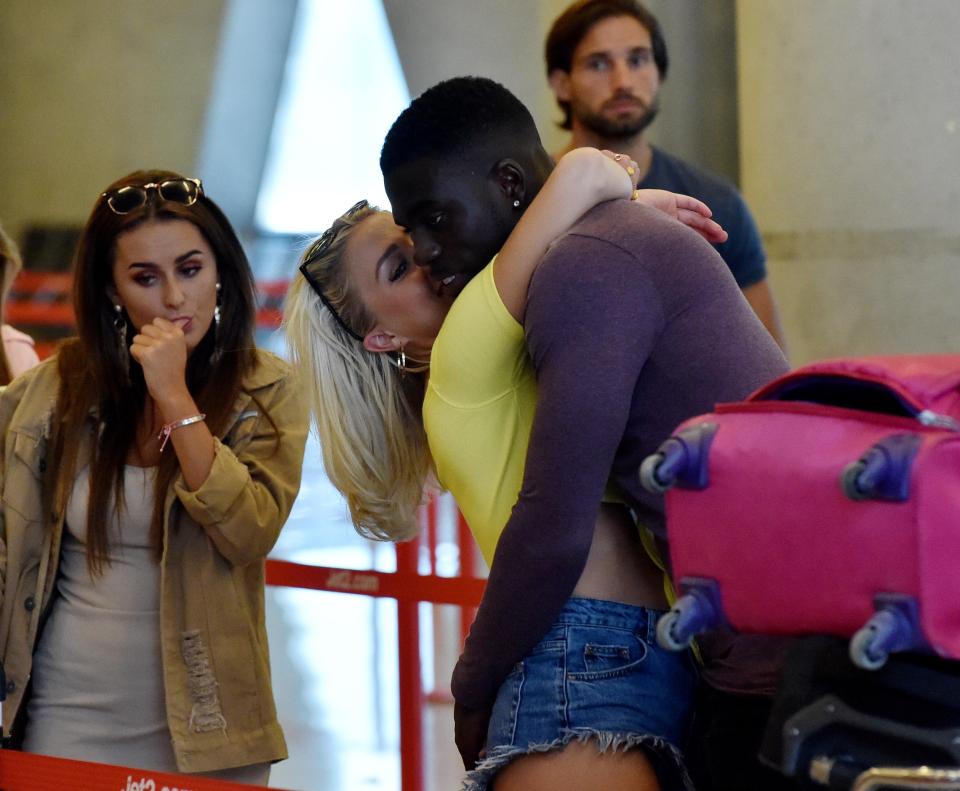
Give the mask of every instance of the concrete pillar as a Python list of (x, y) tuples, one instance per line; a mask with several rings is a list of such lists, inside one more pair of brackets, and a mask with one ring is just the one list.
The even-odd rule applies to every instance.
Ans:
[(411, 97), (415, 97), (437, 82), (453, 77), (473, 75), (491, 78), (504, 85), (517, 95), (537, 117), (546, 100), (546, 85), (539, 54), (542, 43), (541, 17), (538, 3), (498, 0), (438, 2), (434, 0), (383, 0)]
[(4, 178), (0, 196), (0, 217), (12, 234), (20, 238), (27, 224), (82, 225), (100, 189), (133, 169), (158, 167), (191, 172), (195, 166), (221, 28), (223, 0), (169, 0), (160, 4), (149, 0), (63, 2), (59, 0), (4, 0), (0, 5), (0, 172)]
[(960, 70), (956, 65), (956, 42), (960, 33), (960, 4), (952, 0), (777, 0), (737, 0), (742, 187), (764, 233), (772, 284), (782, 312), (793, 363), (846, 354), (956, 351), (960, 345), (958, 310), (960, 303)]
[(196, 172), (203, 176), (208, 191), (241, 234), (248, 237), (254, 231), (255, 211), (284, 74), (297, 7), (297, 0), (227, 0), (222, 33), (202, 137), (198, 149)]

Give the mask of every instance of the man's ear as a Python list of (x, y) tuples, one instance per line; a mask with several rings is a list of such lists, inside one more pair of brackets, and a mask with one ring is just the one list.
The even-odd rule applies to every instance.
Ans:
[(393, 334), (378, 329), (374, 329), (365, 336), (363, 340), (363, 345), (366, 350), (375, 353), (382, 353), (396, 351), (403, 347), (404, 340)]
[(570, 73), (561, 69), (555, 69), (548, 75), (548, 81), (553, 92), (557, 100), (567, 102), (570, 100)]
[(491, 177), (508, 200), (515, 208), (519, 208), (524, 202), (526, 187), (526, 177), (524, 169), (517, 161), (511, 158), (504, 158), (495, 163), (491, 171)]

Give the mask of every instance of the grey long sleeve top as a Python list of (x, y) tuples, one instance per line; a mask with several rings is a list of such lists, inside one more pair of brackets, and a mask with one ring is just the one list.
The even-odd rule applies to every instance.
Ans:
[[(598, 507), (608, 480), (620, 487), (640, 520), (664, 537), (663, 502), (639, 487), (638, 466), (685, 419), (711, 410), (717, 402), (738, 400), (788, 368), (782, 353), (748, 306), (729, 271), (715, 250), (695, 233), (657, 211), (615, 200), (595, 208), (549, 250), (531, 283), (524, 322), (527, 345), (536, 371), (539, 395), (520, 496), (498, 544), (484, 597), (453, 678), (453, 694), (461, 704), (476, 709), (490, 704), (507, 672), (542, 638), (570, 596), (586, 564)], [(708, 680), (720, 688), (748, 692), (769, 691), (780, 658), (775, 645), (760, 637), (719, 641), (705, 670)]]

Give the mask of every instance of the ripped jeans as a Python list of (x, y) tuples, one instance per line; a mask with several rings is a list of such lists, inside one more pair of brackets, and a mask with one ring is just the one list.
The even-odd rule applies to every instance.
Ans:
[(678, 654), (662, 650), (655, 641), (656, 622), (661, 612), (614, 602), (571, 597), (550, 630), (504, 681), (495, 700), (488, 731), (485, 759), (467, 777), (463, 788), (475, 791), (485, 789), (493, 775), (512, 760), (526, 754), (559, 749), (573, 740), (594, 740), (600, 751), (642, 748), (649, 755), (664, 789), (691, 788), (681, 754), (689, 724), (697, 675), (690, 652)]

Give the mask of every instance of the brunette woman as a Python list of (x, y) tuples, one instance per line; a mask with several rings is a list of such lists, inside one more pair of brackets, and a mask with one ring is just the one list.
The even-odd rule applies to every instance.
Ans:
[(79, 241), (73, 294), (79, 336), (65, 343), (57, 355), (13, 382), (0, 397), (0, 450), (3, 459), (0, 645), (8, 680), (5, 731), (16, 723), (25, 751), (157, 770), (205, 774), (240, 782), (267, 784), (270, 763), (287, 757), (273, 702), (264, 619), (264, 566), (298, 491), (308, 416), (290, 366), (254, 346), (254, 286), (248, 261), (228, 220), (204, 192), (200, 181), (166, 171), (139, 171), (118, 180), (98, 197)]

